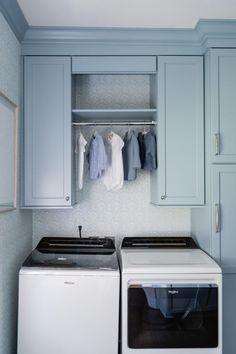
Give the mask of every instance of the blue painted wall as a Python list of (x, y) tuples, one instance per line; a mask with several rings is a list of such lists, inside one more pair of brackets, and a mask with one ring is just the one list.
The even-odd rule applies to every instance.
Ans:
[[(17, 210), (0, 214), (0, 354), (16, 354), (17, 306), (17, 296), (18, 270), (21, 263), (31, 249), (32, 241), (32, 213), (29, 211), (20, 211), (18, 207)], [(2, 92), (18, 105), (20, 100), (20, 44), (0, 12), (0, 91)]]

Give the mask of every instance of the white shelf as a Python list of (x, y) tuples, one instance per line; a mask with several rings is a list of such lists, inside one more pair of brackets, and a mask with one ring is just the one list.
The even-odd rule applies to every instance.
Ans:
[(118, 120), (123, 122), (135, 120), (136, 121), (146, 121), (148, 122), (156, 120), (157, 109), (148, 109), (73, 109), (72, 112), (75, 119), (73, 119), (74, 122), (79, 121), (96, 121), (101, 120), (109, 122), (110, 121), (114, 121)]

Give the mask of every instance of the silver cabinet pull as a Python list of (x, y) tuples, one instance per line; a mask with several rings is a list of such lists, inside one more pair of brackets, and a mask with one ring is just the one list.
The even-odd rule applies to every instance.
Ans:
[(162, 195), (161, 198), (161, 200), (163, 200), (167, 198), (167, 195)]
[(219, 233), (220, 231), (220, 206), (219, 204), (215, 204), (215, 229), (216, 233)]
[(70, 199), (69, 195), (68, 197), (67, 195), (65, 198), (66, 201), (69, 201)]
[(221, 134), (218, 133), (214, 134), (215, 140), (215, 155), (219, 155), (220, 153), (220, 135)]

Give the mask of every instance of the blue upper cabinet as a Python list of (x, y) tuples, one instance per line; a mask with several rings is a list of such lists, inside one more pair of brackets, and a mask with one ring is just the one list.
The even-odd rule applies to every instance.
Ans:
[(158, 118), (157, 122), (158, 152), (158, 171), (152, 175), (152, 185), (151, 194), (152, 202), (159, 205), (204, 205), (204, 118), (203, 95), (203, 58), (200, 56), (193, 57), (189, 56), (160, 56), (158, 59), (158, 88), (157, 92), (158, 96), (157, 104)]
[(211, 154), (213, 163), (236, 163), (236, 141), (235, 137), (236, 125), (236, 49), (212, 49), (209, 51), (210, 63), (210, 85), (209, 89), (210, 93), (210, 104), (211, 126)]
[(224, 273), (236, 273), (236, 239), (235, 235), (236, 225), (235, 209), (236, 191), (236, 165), (213, 165), (212, 201), (212, 254), (221, 266)]
[(23, 207), (67, 207), (73, 204), (71, 173), (72, 168), (71, 149), (71, 57), (25, 57), (24, 64), (24, 190)]

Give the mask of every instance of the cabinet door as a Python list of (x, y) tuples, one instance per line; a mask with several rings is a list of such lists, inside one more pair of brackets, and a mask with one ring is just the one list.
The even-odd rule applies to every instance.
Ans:
[(71, 206), (71, 66), (69, 57), (26, 57), (24, 64), (24, 206), (39, 207), (50, 207)]
[(236, 308), (235, 304), (236, 294), (236, 274), (224, 274), (223, 277), (223, 354), (235, 354), (236, 342), (235, 328)]
[(236, 198), (236, 165), (223, 165), (221, 166), (213, 166), (213, 185), (212, 219), (212, 254), (221, 266), (224, 272), (229, 273), (236, 273), (236, 210), (235, 206)]
[(157, 183), (157, 204), (162, 205), (199, 205), (204, 204), (204, 129), (203, 102), (203, 57), (177, 56), (172, 57), (158, 57), (158, 125), (157, 129), (158, 143), (158, 160)]
[(236, 141), (235, 137), (236, 125), (236, 49), (222, 49), (220, 50), (211, 50), (210, 55), (210, 80), (211, 124), (212, 148), (212, 161), (216, 163), (236, 163)]

